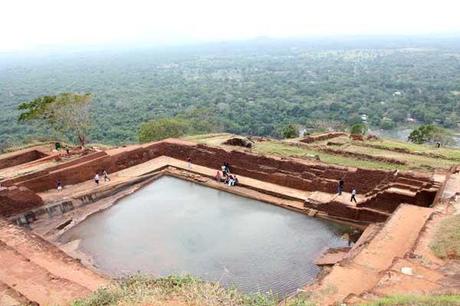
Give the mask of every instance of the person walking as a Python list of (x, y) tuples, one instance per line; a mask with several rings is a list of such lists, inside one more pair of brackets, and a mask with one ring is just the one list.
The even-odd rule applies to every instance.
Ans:
[(97, 172), (94, 178), (94, 182), (95, 180), (96, 185), (99, 185), (100, 178), (98, 173)]
[(356, 193), (357, 193), (355, 188), (353, 188), (351, 196), (351, 200), (349, 201), (353, 202), (353, 200), (356, 204), (357, 202), (356, 197)]
[(190, 157), (187, 158), (188, 165), (188, 169), (191, 169), (192, 167), (191, 163), (192, 161)]
[(106, 170), (104, 170), (103, 173), (104, 180), (105, 182), (110, 181), (110, 179)]
[(344, 188), (344, 182), (343, 178), (341, 178), (339, 179), (338, 188), (338, 195), (341, 195)]

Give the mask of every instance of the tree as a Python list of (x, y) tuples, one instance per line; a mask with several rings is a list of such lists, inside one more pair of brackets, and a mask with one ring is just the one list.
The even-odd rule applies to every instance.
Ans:
[(282, 136), (285, 138), (293, 138), (298, 137), (298, 130), (296, 126), (292, 124), (287, 124), (282, 130)]
[(86, 145), (88, 131), (90, 126), (90, 115), (89, 111), (90, 103), (92, 99), (91, 94), (62, 93), (54, 96), (43, 96), (35, 99), (29, 102), (23, 102), (18, 106), (18, 110), (22, 111), (18, 119), (19, 122), (38, 121), (44, 123), (59, 133), (62, 133), (64, 136), (72, 138), (72, 136), (76, 138), (81, 146)]
[(178, 118), (163, 118), (161, 119), (149, 121), (140, 125), (138, 136), (139, 136), (139, 141), (143, 143), (151, 141), (154, 141), (172, 137), (179, 137), (185, 135), (189, 131), (191, 127), (191, 123), (187, 120)]
[(362, 123), (357, 123), (359, 124), (354, 124), (351, 128), (350, 133), (353, 135), (364, 135), (366, 134), (368, 129), (367, 125), (366, 125)]
[(438, 142), (442, 144), (448, 144), (452, 142), (452, 138), (448, 131), (440, 127), (430, 124), (426, 125), (422, 125), (412, 131), (409, 136), (408, 140), (414, 143), (418, 144)]
[(396, 126), (395, 122), (392, 119), (388, 118), (382, 118), (384, 119), (380, 120), (380, 128), (387, 130), (389, 130), (395, 128)]

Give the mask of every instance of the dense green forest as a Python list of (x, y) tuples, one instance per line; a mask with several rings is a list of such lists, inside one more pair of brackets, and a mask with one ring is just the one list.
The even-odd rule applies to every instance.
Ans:
[(376, 38), (370, 39), (280, 41), (262, 39), (254, 41), (165, 48), (141, 47), (125, 49), (50, 52), (46, 54), (0, 54), (0, 146), (25, 141), (33, 137), (50, 137), (50, 132), (39, 127), (17, 122), (19, 103), (44, 95), (53, 95), (64, 92), (90, 92), (93, 96), (91, 108), (92, 122), (90, 142), (125, 143), (136, 141), (140, 124), (151, 119), (179, 116), (185, 119), (200, 116), (200, 121), (210, 122), (213, 130), (247, 134), (277, 136), (282, 127), (290, 123), (306, 125), (349, 125), (359, 122), (365, 113), (371, 126), (389, 129), (404, 125), (410, 117), (421, 123), (434, 123), (449, 128), (457, 128), (460, 121), (460, 39), (435, 39)]

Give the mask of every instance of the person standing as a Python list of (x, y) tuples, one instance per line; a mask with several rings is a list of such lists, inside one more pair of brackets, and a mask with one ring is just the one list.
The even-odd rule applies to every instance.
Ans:
[(224, 165), (227, 173), (228, 173), (232, 172), (230, 170), (230, 166), (228, 162), (224, 162)]
[(100, 178), (98, 173), (97, 172), (94, 178), (94, 182), (95, 180), (96, 185), (99, 185)]
[(63, 187), (62, 188), (62, 184), (61, 180), (57, 180), (57, 191), (60, 192), (61, 192)]
[(341, 178), (339, 179), (338, 190), (338, 195), (341, 195), (344, 188), (344, 182), (343, 178)]
[(191, 161), (192, 163), (191, 157), (188, 157), (187, 159), (188, 165), (188, 169), (191, 169), (192, 168)]
[(353, 200), (356, 204), (357, 202), (356, 197), (356, 193), (357, 193), (355, 188), (353, 188), (351, 196), (351, 200), (349, 201), (353, 202)]

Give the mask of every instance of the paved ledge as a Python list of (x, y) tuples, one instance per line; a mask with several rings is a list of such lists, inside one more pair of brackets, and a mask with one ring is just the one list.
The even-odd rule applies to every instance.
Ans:
[[(171, 167), (183, 172), (175, 174), (186, 179), (187, 173), (196, 174), (208, 178), (206, 185), (223, 190), (281, 206), (290, 209), (303, 212), (308, 214), (311, 209), (305, 208), (303, 203), (313, 197), (320, 203), (326, 203), (333, 200), (355, 208), (355, 204), (350, 202), (351, 195), (345, 192), (340, 196), (319, 191), (313, 192), (305, 191), (278, 185), (239, 175), (238, 174), (239, 186), (229, 187), (222, 183), (215, 182), (213, 179), (216, 174), (217, 170), (194, 164), (189, 168), (188, 162), (165, 156), (161, 156), (151, 160), (108, 175), (111, 180), (105, 183), (102, 177), (98, 187), (92, 179), (78, 184), (65, 186), (61, 192), (54, 189), (43, 192), (38, 194), (46, 204), (65, 201), (82, 196), (86, 194), (102, 192), (110, 189), (134, 179), (154, 173), (166, 168)], [(359, 202), (365, 199), (362, 195), (357, 197)]]
[(358, 296), (363, 293), (370, 290), (376, 286), (382, 277), (382, 273), (391, 267), (395, 259), (403, 257), (413, 248), (421, 231), (434, 211), (432, 208), (426, 208), (403, 204), (397, 209), (383, 227), (372, 239), (369, 243), (365, 246), (352, 258), (348, 258), (337, 264), (332, 268), (331, 272), (318, 282), (310, 286), (304, 287), (305, 290), (314, 292), (314, 298), (321, 305), (333, 305), (344, 301), (348, 296), (353, 295)]

